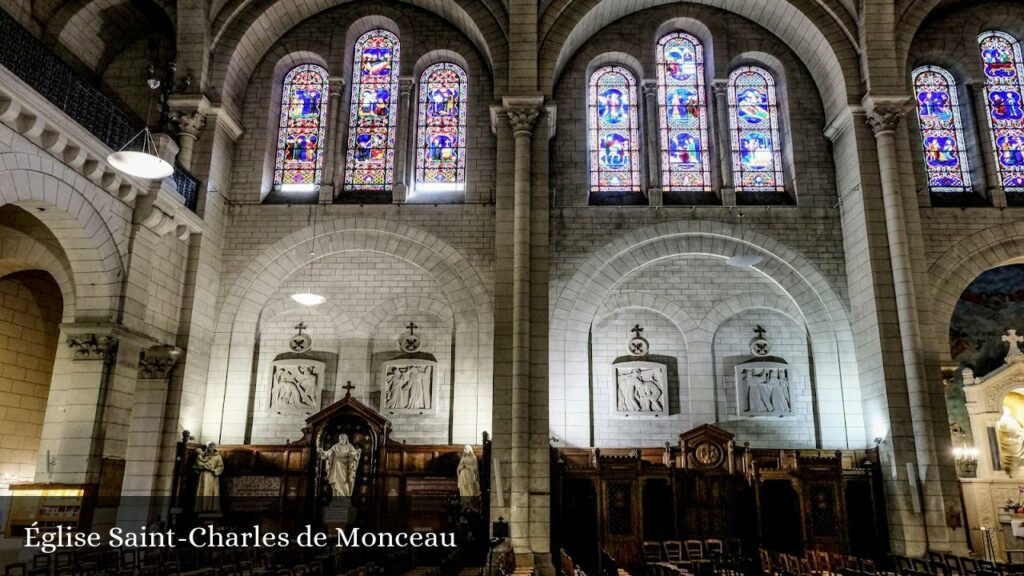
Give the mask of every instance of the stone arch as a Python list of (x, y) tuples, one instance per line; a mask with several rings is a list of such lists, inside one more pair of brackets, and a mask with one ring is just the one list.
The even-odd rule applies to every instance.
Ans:
[[(806, 13), (788, 0), (773, 2), (770, 9), (762, 2), (735, 3), (724, 0), (698, 0), (697, 3), (730, 11), (756, 22), (786, 43), (808, 68), (822, 96), (827, 119), (832, 120), (860, 91), (858, 53), (857, 43), (849, 22), (835, 13), (825, 16)], [(651, 7), (667, 4), (672, 0), (642, 0), (627, 3), (614, 0), (576, 0), (572, 10), (562, 10), (561, 2), (550, 7), (541, 18), (540, 79), (542, 92), (550, 94), (569, 61), (585, 42), (604, 27), (619, 19)]]
[(138, 39), (150, 34), (158, 34), (165, 37), (173, 44), (175, 40), (174, 27), (176, 13), (172, 4), (152, 0), (140, 1), (116, 0), (75, 0), (63, 4), (46, 23), (45, 38), (59, 45), (93, 72), (101, 72), (120, 51)]
[[(103, 216), (95, 205), (116, 202), (104, 193), (94, 193), (92, 184), (49, 157), (44, 158), (22, 153), (0, 154), (0, 203), (17, 205), (27, 210), (44, 224), (55, 236), (68, 260), (74, 287), (75, 321), (89, 320), (110, 321), (116, 318), (119, 305), (118, 298), (123, 267), (116, 236), (109, 227), (117, 219)], [(104, 213), (113, 214), (113, 209), (103, 205)]]
[[(217, 326), (222, 343), (216, 347), (208, 388), (204, 429), (205, 437), (231, 441), (244, 440), (244, 411), (225, 412), (222, 406), (236, 402), (247, 403), (251, 383), (251, 362), (259, 317), (274, 289), (296, 270), (311, 263), (309, 246), (312, 241), (318, 259), (345, 252), (372, 252), (397, 258), (421, 269), (432, 277), (445, 292), (452, 309), (457, 334), (456, 355), (465, 362), (455, 370), (459, 381), (478, 382), (479, 393), (489, 395), (492, 372), (493, 311), (485, 284), (473, 266), (454, 248), (442, 240), (422, 230), (397, 222), (374, 218), (338, 218), (303, 228), (265, 248), (234, 281), (226, 294)], [(457, 436), (458, 441), (472, 441), (490, 422), (490, 409), (478, 411), (475, 399), (470, 404), (453, 406), (456, 422), (461, 417), (473, 430)]]
[[(738, 255), (760, 254), (764, 259), (757, 267), (757, 271), (773, 281), (791, 298), (800, 311), (810, 337), (820, 390), (842, 398), (844, 402), (832, 403), (823, 418), (843, 410), (851, 414), (844, 428), (823, 430), (822, 441), (828, 447), (859, 445), (866, 440), (860, 415), (862, 411), (852, 332), (847, 312), (838, 296), (814, 265), (796, 251), (759, 232), (727, 223), (710, 221), (676, 221), (663, 223), (629, 232), (594, 252), (577, 270), (554, 299), (551, 322), (550, 381), (552, 390), (561, 389), (562, 394), (552, 393), (551, 413), (553, 426), (557, 424), (554, 414), (578, 411), (581, 394), (585, 394), (587, 355), (587, 333), (607, 294), (621, 278), (649, 263), (681, 254), (701, 254), (727, 258)], [(585, 426), (566, 423), (552, 432), (572, 444), (586, 444), (588, 436)], [(713, 394), (713, 382), (695, 381), (691, 385), (691, 400), (696, 404), (714, 400), (701, 395)], [(714, 415), (693, 412), (693, 425), (710, 421)], [(698, 367), (694, 367), (698, 374), (709, 374)]]
[(603, 66), (614, 65), (621, 66), (627, 69), (633, 74), (638, 86), (641, 86), (646, 77), (644, 68), (640, 62), (632, 55), (619, 51), (609, 51), (600, 54), (591, 59), (586, 68), (585, 76), (589, 87), (590, 78), (595, 71)]
[(28, 236), (0, 238), (0, 277), (22, 271), (33, 270), (42, 270), (50, 275), (60, 289), (63, 302), (62, 322), (72, 322), (75, 316), (75, 286), (73, 280), (73, 273), (66, 259), (57, 247), (51, 246)]
[[(213, 26), (211, 69), (211, 84), (221, 87), (221, 100), (231, 105), (238, 101), (252, 72), (262, 57), (281, 36), (302, 21), (320, 12), (348, 3), (350, 0), (330, 0), (326, 2), (311, 0), (276, 0), (266, 4), (255, 5), (241, 0), (236, 0), (221, 12)], [(493, 12), (490, 0), (464, 0), (441, 3), (424, 0), (407, 0), (406, 3), (431, 12), (450, 23), (470, 39), (496, 77), (500, 76), (496, 66), (504, 66), (508, 50), (503, 23), (504, 11)]]
[(423, 72), (430, 66), (437, 63), (450, 62), (456, 64), (468, 73), (470, 69), (468, 62), (459, 52), (447, 49), (436, 49), (428, 52), (421, 56), (414, 64), (412, 69), (413, 73), (412, 76), (418, 87)]
[(767, 309), (783, 314), (802, 326), (806, 326), (806, 320), (802, 312), (791, 298), (778, 295), (759, 293), (744, 293), (732, 297), (718, 303), (702, 318), (699, 324), (701, 330), (705, 331), (713, 336), (721, 325), (730, 318), (742, 312), (755, 309)]
[(928, 331), (934, 335), (933, 350), (943, 359), (950, 360), (948, 337), (953, 311), (960, 296), (973, 280), (987, 270), (1003, 265), (1024, 262), (1024, 222), (1015, 222), (986, 229), (964, 238), (952, 246), (929, 267), (932, 292), (933, 328)]
[[(266, 326), (284, 316), (298, 312), (309, 312), (309, 308), (298, 304), (286, 298), (281, 298), (268, 303), (261, 314), (256, 333), (262, 333)], [(344, 309), (332, 302), (328, 301), (318, 306), (315, 313), (319, 317), (325, 317), (329, 319), (336, 333), (355, 332), (354, 324)]]
[(630, 291), (632, 292), (619, 292), (603, 300), (602, 304), (595, 314), (592, 324), (597, 325), (613, 314), (624, 309), (637, 308), (649, 310), (662, 315), (669, 319), (677, 328), (682, 335), (685, 343), (689, 345), (691, 339), (699, 338), (700, 325), (691, 318), (679, 304), (661, 295)]
[(399, 310), (432, 315), (442, 320), (454, 328), (456, 324), (455, 311), (451, 305), (428, 297), (413, 297), (406, 296), (393, 299), (379, 305), (362, 317), (356, 328), (359, 333), (369, 335), (373, 333), (376, 328), (390, 316), (388, 308)]

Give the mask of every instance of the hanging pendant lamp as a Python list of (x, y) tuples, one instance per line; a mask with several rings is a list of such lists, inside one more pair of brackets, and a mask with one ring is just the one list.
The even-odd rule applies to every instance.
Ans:
[(312, 220), (313, 238), (311, 238), (310, 265), (310, 269), (307, 287), (306, 291), (292, 294), (290, 298), (297, 303), (301, 305), (310, 307), (322, 304), (326, 301), (326, 297), (322, 295), (315, 293), (312, 288), (313, 280), (313, 267), (315, 263), (316, 254), (314, 241), (315, 237), (316, 215), (316, 210), (318, 206), (314, 206), (313, 211)]
[[(120, 172), (136, 177), (151, 180), (162, 180), (172, 175), (174, 171), (173, 165), (159, 157), (159, 151), (148, 127), (146, 127), (135, 136), (118, 151), (110, 154), (107, 158), (108, 163)], [(127, 150), (140, 136), (142, 140), (142, 150)]]

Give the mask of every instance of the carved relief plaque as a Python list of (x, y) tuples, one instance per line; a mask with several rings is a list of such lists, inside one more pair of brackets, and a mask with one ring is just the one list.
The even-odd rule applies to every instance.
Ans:
[(436, 408), (436, 362), (422, 359), (397, 359), (383, 363), (381, 377), (381, 411), (390, 414), (398, 414), (405, 413), (412, 414), (433, 413)]
[(789, 416), (793, 414), (793, 401), (791, 393), (791, 367), (784, 362), (744, 362), (735, 367), (738, 415), (746, 417), (763, 416)]
[(612, 366), (613, 395), (612, 400), (613, 415), (624, 417), (650, 417), (669, 416), (669, 398), (666, 365), (658, 363), (645, 361), (618, 362)]
[(303, 359), (289, 359), (272, 362), (269, 407), (272, 412), (295, 414), (315, 413), (320, 410), (324, 378), (325, 362)]

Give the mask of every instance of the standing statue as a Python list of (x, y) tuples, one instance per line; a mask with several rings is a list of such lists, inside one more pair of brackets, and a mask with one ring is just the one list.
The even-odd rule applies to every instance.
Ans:
[(1004, 406), (1002, 411), (1002, 415), (996, 424), (996, 428), (1002, 468), (1012, 477), (1024, 461), (1024, 428), (1011, 414), (1009, 408)]
[(472, 446), (466, 444), (457, 470), (457, 476), (459, 493), (461, 498), (474, 497), (478, 497), (481, 495), (480, 478), (477, 459), (473, 451)]
[(221, 511), (219, 499), (220, 493), (219, 477), (224, 472), (224, 464), (222, 456), (218, 453), (215, 442), (211, 442), (205, 446), (196, 450), (196, 456), (194, 468), (199, 473), (195, 504), (195, 512), (200, 513), (216, 513)]
[(333, 493), (332, 499), (336, 497), (349, 497), (353, 495), (361, 454), (361, 450), (350, 443), (347, 434), (341, 434), (337, 443), (328, 449), (319, 449), (319, 458), (327, 462), (326, 476)]

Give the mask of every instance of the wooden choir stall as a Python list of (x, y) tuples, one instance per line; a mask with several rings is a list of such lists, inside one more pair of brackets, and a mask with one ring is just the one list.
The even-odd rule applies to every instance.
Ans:
[(588, 574), (614, 574), (617, 567), (633, 572), (659, 556), (665, 557), (666, 544), (688, 548), (691, 560), (711, 561), (716, 556), (756, 559), (759, 548), (798, 554), (812, 550), (876, 557), (888, 552), (884, 507), (875, 451), (766, 450), (734, 445), (733, 434), (711, 425), (703, 425), (681, 435), (678, 445), (657, 449), (554, 448), (552, 456), (553, 508), (552, 546)]
[[(390, 439), (390, 421), (348, 393), (342, 399), (308, 418), (300, 440), (284, 445), (222, 445), (211, 448), (190, 441), (179, 442), (172, 498), (172, 526), (181, 530), (208, 523), (220, 529), (258, 526), (265, 530), (299, 532), (308, 524), (323, 530), (359, 528), (365, 531), (410, 532), (424, 531), (455, 532), (459, 548), (470, 556), (467, 560), (482, 558), (487, 551), (491, 444), (486, 433), (479, 445), (406, 445)], [(218, 478), (221, 496), (215, 504), (196, 496), (201, 477), (202, 459), (212, 448), (223, 460), (223, 471)], [(458, 466), (464, 458), (476, 459), (479, 473), (481, 496), (461, 498), (458, 483)]]

